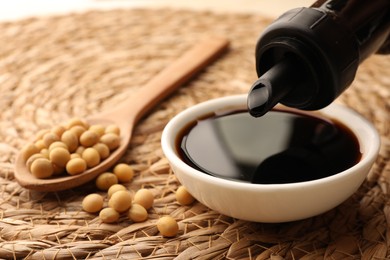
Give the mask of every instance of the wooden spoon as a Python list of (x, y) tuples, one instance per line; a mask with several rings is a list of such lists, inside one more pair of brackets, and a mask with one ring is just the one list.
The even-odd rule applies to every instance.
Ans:
[(98, 165), (78, 175), (66, 175), (44, 179), (39, 179), (32, 175), (27, 168), (22, 155), (19, 153), (16, 158), (15, 167), (15, 177), (21, 186), (29, 189), (41, 191), (58, 191), (73, 188), (81, 185), (93, 179), (113, 166), (123, 155), (126, 151), (131, 139), (133, 129), (135, 125), (140, 119), (144, 115), (160, 101), (166, 97), (213, 61), (226, 50), (229, 44), (227, 40), (223, 38), (211, 38), (199, 43), (155, 76), (151, 80), (129, 99), (114, 108), (87, 119), (90, 124), (116, 124), (120, 129), (120, 146), (107, 158)]

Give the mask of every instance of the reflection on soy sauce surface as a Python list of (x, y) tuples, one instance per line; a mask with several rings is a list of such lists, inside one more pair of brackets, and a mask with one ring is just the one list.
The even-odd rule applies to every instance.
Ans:
[(357, 138), (347, 127), (336, 121), (294, 112), (275, 110), (260, 118), (254, 118), (246, 111), (235, 111), (220, 115), (210, 115), (188, 125), (177, 138), (176, 147), (185, 162), (201, 171), (214, 176), (234, 180), (262, 184), (290, 183), (313, 180), (336, 174), (354, 165), (360, 160), (361, 156)]

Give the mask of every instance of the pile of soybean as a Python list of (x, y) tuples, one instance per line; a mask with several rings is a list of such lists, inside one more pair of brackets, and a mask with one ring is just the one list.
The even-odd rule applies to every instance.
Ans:
[[(128, 183), (132, 181), (134, 174), (133, 169), (128, 164), (120, 163), (115, 166), (112, 172), (107, 172), (98, 176), (95, 181), (96, 187), (100, 190), (107, 191), (106, 199), (108, 200), (107, 207), (104, 207), (105, 203), (105, 197), (97, 193), (93, 193), (88, 195), (83, 199), (82, 204), (83, 210), (90, 213), (99, 213), (100, 220), (105, 223), (111, 223), (119, 221), (121, 215), (127, 215), (128, 219), (136, 223), (148, 220), (148, 210), (154, 205), (154, 196), (152, 192), (146, 188), (142, 188), (136, 191), (134, 195), (121, 183)], [(157, 222), (157, 227), (162, 236), (169, 237), (173, 237), (177, 235), (179, 228), (175, 219), (170, 216), (162, 216)], [(189, 205), (193, 203), (195, 199), (191, 195), (184, 186), (180, 186), (176, 192), (176, 198), (178, 203), (182, 205)]]
[(34, 142), (30, 143), (23, 147), (22, 151), (22, 155), (28, 169), (36, 178), (44, 179), (66, 173), (70, 175), (76, 175), (82, 173), (88, 169), (96, 166), (110, 155), (120, 144), (120, 130), (118, 126), (114, 125), (90, 125), (85, 121), (79, 118), (75, 118), (66, 123), (68, 124), (56, 126), (51, 129), (42, 130), (37, 135)]
[[(120, 144), (120, 128), (115, 125), (90, 125), (82, 119), (75, 118), (70, 120), (67, 124), (40, 131), (33, 142), (25, 145), (22, 151), (22, 155), (28, 169), (35, 178), (48, 178), (64, 174), (75, 175), (80, 174), (88, 169), (96, 166), (110, 155)], [(128, 164), (120, 163), (115, 166), (111, 172), (102, 173), (96, 178), (95, 183), (98, 190), (107, 191), (107, 196), (94, 193), (87, 195), (82, 202), (82, 209), (89, 213), (98, 213), (101, 221), (105, 223), (111, 223), (118, 222), (121, 215), (126, 214), (129, 220), (136, 222), (142, 222), (148, 220), (148, 211), (154, 204), (154, 194), (149, 190), (144, 188), (137, 190), (134, 194), (122, 184), (131, 182), (135, 173)], [(156, 224), (159, 231), (164, 237), (175, 237), (180, 229), (175, 219), (170, 216), (161, 216)], [(191, 205), (195, 200), (183, 185), (176, 190), (176, 201), (182, 205)], [(105, 200), (109, 201), (105, 208)]]

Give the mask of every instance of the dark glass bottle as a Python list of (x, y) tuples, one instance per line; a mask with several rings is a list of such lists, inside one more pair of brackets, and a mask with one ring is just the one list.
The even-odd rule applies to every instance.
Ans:
[(251, 114), (257, 117), (263, 115), (279, 102), (285, 105), (305, 110), (315, 110), (325, 107), (341, 94), (353, 81), (359, 64), (373, 53), (390, 53), (390, 0), (319, 0), (308, 8), (299, 8), (291, 10), (281, 16), (265, 29), (257, 44), (256, 51), (256, 68), (259, 78), (252, 87), (248, 95), (248, 108)]

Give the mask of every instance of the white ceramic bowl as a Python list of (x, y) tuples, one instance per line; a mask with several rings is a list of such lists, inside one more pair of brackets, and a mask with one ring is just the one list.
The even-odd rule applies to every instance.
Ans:
[(359, 163), (346, 170), (331, 176), (311, 181), (285, 184), (255, 184), (233, 181), (212, 176), (201, 172), (193, 168), (181, 160), (175, 146), (175, 140), (182, 129), (190, 122), (213, 111), (246, 106), (246, 95), (236, 95), (207, 101), (189, 108), (180, 113), (171, 120), (164, 129), (162, 136), (162, 149), (178, 179), (198, 201), (212, 209), (226, 215), (239, 219), (260, 222), (281, 222), (292, 221), (306, 218), (320, 214), (329, 210), (340, 204), (353, 194), (364, 181), (378, 154), (380, 143), (379, 135), (371, 123), (352, 110), (340, 105), (333, 104), (319, 111), (325, 115), (340, 121), (350, 128), (357, 137), (361, 148), (362, 157)]

